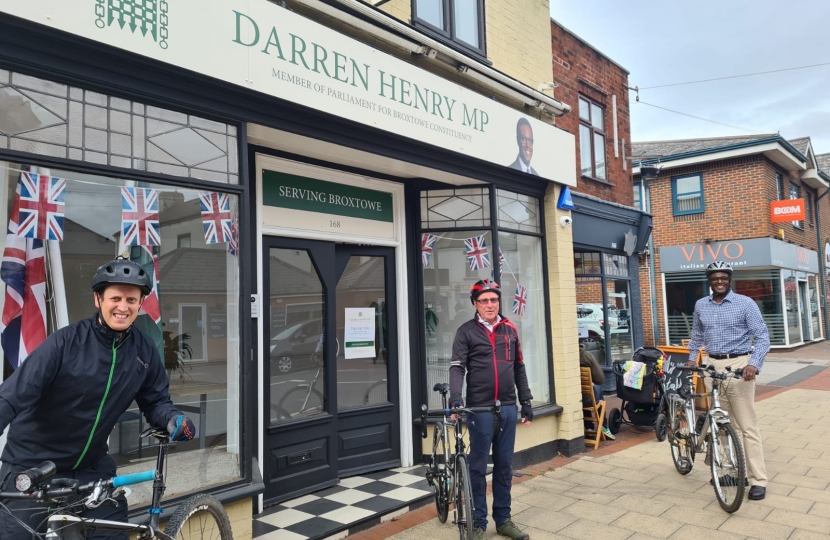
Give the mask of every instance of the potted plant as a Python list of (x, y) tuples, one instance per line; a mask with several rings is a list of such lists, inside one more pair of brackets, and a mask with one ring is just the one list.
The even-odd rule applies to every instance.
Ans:
[(172, 378), (173, 373), (177, 371), (180, 382), (184, 382), (185, 376), (190, 377), (186, 372), (192, 368), (184, 362), (185, 358), (192, 358), (192, 347), (186, 342), (192, 338), (188, 333), (180, 334), (174, 337), (171, 331), (163, 331), (164, 347), (164, 358), (165, 368), (170, 378)]

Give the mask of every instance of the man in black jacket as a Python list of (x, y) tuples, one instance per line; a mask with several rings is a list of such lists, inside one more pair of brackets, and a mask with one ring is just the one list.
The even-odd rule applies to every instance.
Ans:
[(486, 474), (487, 459), (492, 445), (493, 467), (493, 516), (498, 533), (514, 540), (527, 540), (530, 536), (522, 531), (511, 521), (511, 500), (512, 468), (518, 408), (517, 402), (521, 404), (522, 424), (529, 426), (533, 418), (532, 397), (529, 387), (517, 328), (508, 320), (500, 315), (501, 292), (498, 284), (488, 280), (480, 280), (471, 289), (471, 301), (477, 310), (474, 318), (461, 326), (455, 336), (450, 371), (450, 407), (462, 407), (461, 391), (465, 375), (467, 384), (466, 407), (491, 407), (497, 399), (501, 402), (500, 433), (495, 433), (493, 413), (479, 413), (469, 419), (468, 426), (470, 438), (469, 469), (475, 511), (474, 540), (484, 540), (487, 525)]
[[(10, 427), (0, 470), (0, 491), (15, 491), (14, 478), (20, 472), (47, 460), (55, 463), (57, 470), (56, 478), (76, 478), (82, 483), (115, 476), (116, 462), (108, 453), (107, 439), (119, 418), (135, 400), (148, 422), (155, 426), (166, 426), (173, 440), (182, 441), (191, 440), (195, 435), (194, 423), (174, 407), (169, 394), (167, 374), (154, 343), (132, 326), (151, 287), (150, 277), (140, 265), (120, 257), (98, 268), (92, 283), (94, 301), (98, 311), (94, 316), (63, 328), (51, 334), (0, 387), (0, 432)], [(31, 529), (43, 531), (41, 524), (47, 516), (46, 508), (33, 508), (33, 502), (5, 502), (13, 516), (0, 509), (0, 538), (7, 540), (29, 539), (33, 536), (22, 524)], [(84, 517), (125, 521), (128, 515), (126, 498), (121, 496), (117, 505), (104, 505), (94, 510), (85, 510)], [(102, 531), (88, 535), (88, 539), (127, 540), (128, 534)]]

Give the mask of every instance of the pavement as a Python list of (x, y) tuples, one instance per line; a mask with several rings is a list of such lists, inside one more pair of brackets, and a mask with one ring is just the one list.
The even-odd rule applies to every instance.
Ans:
[[(767, 540), (828, 540), (830, 534), (830, 354), (829, 342), (821, 342), (792, 351), (769, 354), (756, 391), (756, 408), (761, 425), (769, 481), (765, 501), (745, 501), (737, 512), (729, 515), (721, 510), (709, 481), (710, 473), (700, 459), (687, 477), (675, 472), (667, 442), (657, 443), (653, 430), (623, 426), (615, 441), (603, 442), (598, 450), (568, 458), (562, 456), (516, 473), (512, 494), (513, 520), (529, 533), (532, 540), (646, 540), (650, 539), (693, 540), (738, 540), (749, 538)], [(350, 537), (354, 540), (422, 540), (457, 540), (457, 528), (450, 523), (439, 524), (432, 504)], [(491, 521), (487, 531), (488, 540), (499, 538)]]

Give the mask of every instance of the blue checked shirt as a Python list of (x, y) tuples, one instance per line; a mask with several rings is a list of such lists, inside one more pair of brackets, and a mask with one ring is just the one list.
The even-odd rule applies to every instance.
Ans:
[[(736, 293), (730, 290), (720, 304), (716, 303), (710, 295), (697, 301), (694, 312), (694, 320), (689, 348), (691, 361), (695, 359), (701, 346), (705, 346), (707, 352), (711, 354), (733, 354), (751, 351), (749, 363), (761, 372), (765, 357), (770, 349), (770, 341), (767, 327), (756, 303), (748, 297)], [(752, 341), (754, 337), (754, 348)]]

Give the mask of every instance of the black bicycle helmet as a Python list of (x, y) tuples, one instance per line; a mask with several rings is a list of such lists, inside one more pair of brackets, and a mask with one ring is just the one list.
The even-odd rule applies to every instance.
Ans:
[(479, 296), (485, 292), (493, 292), (497, 294), (500, 300), (501, 298), (501, 293), (500, 286), (494, 281), (483, 279), (475, 283), (472, 288), (470, 294), (471, 303), (475, 303)]
[(733, 269), (730, 264), (722, 261), (717, 261), (710, 263), (707, 267), (706, 272), (707, 278), (713, 273), (722, 272), (727, 273), (731, 277), (733, 273)]
[(139, 287), (143, 296), (147, 296), (151, 292), (152, 288), (151, 278), (142, 266), (121, 256), (99, 267), (94, 276), (92, 282), (92, 288), (94, 292), (98, 292), (106, 286), (115, 284), (130, 285)]

